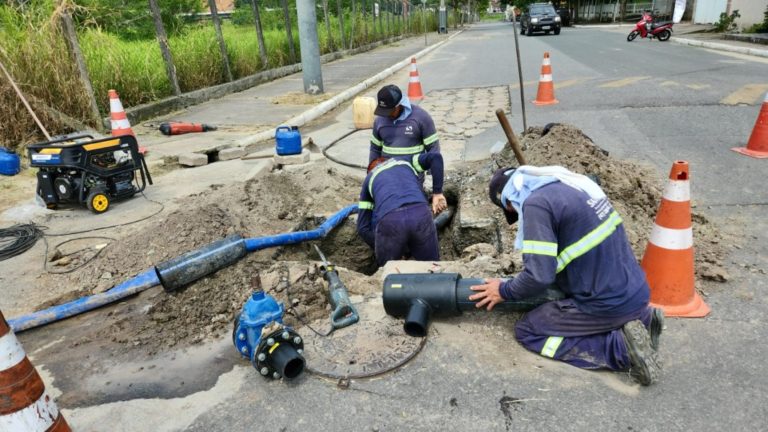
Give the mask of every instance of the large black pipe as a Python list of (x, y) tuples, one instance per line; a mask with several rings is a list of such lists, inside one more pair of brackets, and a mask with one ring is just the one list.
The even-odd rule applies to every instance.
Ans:
[[(405, 317), (404, 330), (409, 336), (424, 337), (427, 333), (430, 319), (434, 317), (445, 317), (458, 316), (464, 311), (477, 310), (475, 303), (467, 298), (474, 293), (469, 287), (483, 284), (485, 280), (478, 278), (463, 279), (459, 273), (419, 273), (417, 274), (390, 274), (385, 278), (383, 292), (383, 303), (386, 313), (395, 317)], [(494, 310), (505, 312), (530, 310), (544, 303), (564, 298), (564, 294), (556, 289), (548, 289), (545, 294), (520, 300), (507, 300), (495, 306)]]
[(170, 292), (235, 263), (247, 253), (245, 242), (239, 235), (232, 235), (214, 242), (201, 248), (160, 264), (155, 267), (159, 280), (166, 291)]
[(288, 343), (281, 343), (267, 358), (267, 362), (286, 379), (292, 379), (297, 377), (303, 372), (305, 365), (305, 360), (298, 352), (294, 346)]

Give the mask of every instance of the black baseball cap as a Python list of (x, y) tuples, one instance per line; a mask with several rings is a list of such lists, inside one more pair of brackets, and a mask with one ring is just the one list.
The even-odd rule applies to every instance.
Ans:
[(379, 116), (389, 116), (392, 112), (395, 109), (402, 99), (402, 91), (395, 85), (390, 84), (381, 88), (377, 94), (377, 106), (374, 113)]
[(516, 168), (514, 167), (509, 167), (507, 168), (503, 168), (495, 171), (489, 183), (489, 197), (492, 202), (503, 210), (507, 221), (511, 225), (517, 222), (518, 218), (518, 215), (516, 211), (509, 212), (504, 206), (501, 199), (501, 195), (504, 188), (510, 179)]

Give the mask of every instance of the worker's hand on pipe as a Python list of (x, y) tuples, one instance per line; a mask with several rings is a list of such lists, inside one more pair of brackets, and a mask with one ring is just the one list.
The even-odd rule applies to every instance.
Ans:
[(476, 301), (476, 307), (481, 308), (485, 307), (490, 312), (494, 307), (494, 306), (504, 301), (500, 294), (500, 286), (503, 280), (499, 279), (485, 279), (485, 284), (472, 286), (469, 289), (478, 293), (469, 296), (469, 300)]
[(434, 194), (432, 197), (432, 208), (433, 214), (437, 214), (446, 209), (447, 207), (447, 200), (443, 194)]

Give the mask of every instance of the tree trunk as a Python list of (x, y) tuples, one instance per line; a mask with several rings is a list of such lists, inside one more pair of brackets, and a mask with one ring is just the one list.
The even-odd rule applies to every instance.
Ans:
[(328, 37), (329, 51), (331, 52), (335, 51), (333, 39), (331, 31), (329, 14), (328, 7), (328, 0), (323, 0), (323, 8), (324, 18), (326, 30)]
[(350, 49), (353, 48), (354, 44), (355, 26), (357, 16), (356, 15), (356, 4), (355, 0), (351, 0), (352, 10), (351, 16), (350, 31), (350, 36), (349, 45), (348, 45)]
[(344, 20), (343, 17), (343, 11), (342, 4), (341, 0), (337, 0), (337, 13), (339, 21), (340, 33), (340, 37), (341, 45), (342, 49), (346, 49)]
[(81, 51), (74, 26), (72, 18), (69, 11), (64, 11), (61, 16), (62, 29), (70, 51), (71, 56), (78, 68), (80, 78), (90, 102), (91, 116), (91, 123), (97, 127), (101, 127), (101, 119), (97, 102), (84, 58)]
[(251, 0), (252, 10), (253, 10), (255, 26), (259, 45), (260, 56), (263, 69), (268, 69), (268, 58), (264, 39), (263, 32), (262, 24), (260, 18), (259, 5), (258, 0)]
[(234, 81), (230, 67), (226, 45), (224, 40), (215, 0), (208, 0), (210, 11), (218, 42), (221, 54), (227, 81), (229, 82)]
[(172, 55), (169, 48), (166, 33), (163, 25), (159, 8), (157, 4), (157, 0), (148, 0), (153, 17), (157, 39), (160, 46), (161, 53), (164, 60), (166, 70), (172, 90), (174, 95), (179, 96), (181, 92)]
[(291, 63), (293, 64), (297, 62), (295, 49), (294, 42), (292, 35), (292, 28), (289, 9), (288, 5), (287, 0), (281, 0), (282, 7), (284, 15), (286, 34), (288, 41)]

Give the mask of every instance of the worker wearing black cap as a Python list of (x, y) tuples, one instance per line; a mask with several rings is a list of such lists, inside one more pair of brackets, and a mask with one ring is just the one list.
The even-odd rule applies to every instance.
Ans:
[(489, 310), (505, 299), (515, 300), (531, 296), (553, 285), (565, 293), (567, 298), (544, 304), (529, 312), (516, 324), (515, 335), (519, 342), (529, 350), (585, 369), (629, 370), (631, 376), (643, 385), (649, 385), (659, 377), (660, 365), (656, 351), (663, 324), (663, 311), (648, 306), (650, 291), (644, 273), (632, 251), (626, 236), (621, 219), (600, 187), (588, 177), (557, 166), (541, 167), (523, 166), (516, 169), (509, 168), (496, 171), (489, 184), (490, 200), (502, 209), (509, 224), (519, 224), (514, 248), (522, 250), (524, 268), (517, 276), (504, 282), (498, 279), (487, 279), (484, 285), (471, 287), (476, 293), (469, 298)]
[(377, 106), (374, 112), (376, 116), (374, 121), (369, 156), (369, 163), (380, 157), (400, 159), (410, 161), (414, 155), (426, 152), (440, 152), (438, 136), (433, 119), (425, 110), (416, 105), (412, 105), (408, 99), (396, 85), (386, 85), (380, 89), (377, 95)]

